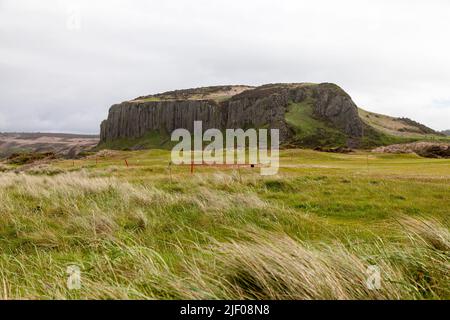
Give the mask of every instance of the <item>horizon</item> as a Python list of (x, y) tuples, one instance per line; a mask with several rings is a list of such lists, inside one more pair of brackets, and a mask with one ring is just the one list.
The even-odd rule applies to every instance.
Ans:
[[(79, 135), (100, 136), (100, 124), (98, 132), (94, 132), (60, 131), (55, 130), (35, 131), (0, 131), (0, 134), (68, 134)], [(171, 89), (164, 91), (146, 94), (142, 95), (142, 96), (162, 94), (168, 92), (179, 90), (197, 89), (200, 88), (210, 87), (233, 86), (239, 86), (252, 87), (254, 88), (259, 86), (271, 84), (276, 84), (274, 83), (267, 83), (258, 85), (240, 84), (218, 84), (210, 86), (209, 85), (205, 85), (193, 88), (185, 88)], [(443, 130), (436, 129), (421, 121), (416, 119), (410, 119), (420, 123), (438, 132), (450, 131), (450, 129), (441, 129)], [(358, 108), (363, 109), (370, 112), (378, 114), (382, 114), (374, 110), (362, 108), (359, 105)], [(124, 101), (130, 101), (139, 97), (134, 97)], [(312, 83), (310, 82), (290, 82), (293, 83)], [(397, 118), (389, 114), (383, 114), (384, 115), (392, 117)], [(107, 113), (105, 117), (106, 119)]]

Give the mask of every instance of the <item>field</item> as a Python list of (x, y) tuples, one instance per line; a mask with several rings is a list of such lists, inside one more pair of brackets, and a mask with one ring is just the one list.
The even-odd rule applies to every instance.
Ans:
[(75, 155), (83, 151), (89, 150), (97, 145), (99, 140), (99, 136), (91, 135), (68, 134), (58, 133), (0, 133), (0, 159), (15, 153), (34, 152), (51, 152), (62, 155)]
[[(164, 150), (107, 152), (102, 156), (78, 160), (60, 160), (15, 173), (15, 167), (0, 165), (0, 298), (7, 299), (281, 299), (450, 299), (450, 160), (421, 158), (415, 155), (376, 154), (359, 152), (344, 155), (295, 149), (281, 151), (281, 167), (278, 176), (260, 176), (258, 168), (231, 168), (195, 167), (191, 174), (189, 166), (170, 166), (170, 153)], [(76, 291), (67, 288), (67, 268), (75, 265), (81, 269), (81, 288)], [(381, 281), (375, 288), (366, 284), (374, 268), (380, 271)]]

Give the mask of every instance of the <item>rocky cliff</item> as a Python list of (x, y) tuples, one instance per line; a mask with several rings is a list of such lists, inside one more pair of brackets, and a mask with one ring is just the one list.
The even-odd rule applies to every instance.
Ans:
[(289, 142), (294, 133), (291, 127), (286, 121), (285, 116), (291, 104), (300, 103), (307, 101), (311, 104), (314, 118), (323, 121), (341, 131), (350, 139), (354, 140), (363, 136), (363, 124), (358, 114), (358, 109), (348, 94), (336, 85), (328, 83), (318, 84), (298, 83), (300, 84), (271, 84), (258, 87), (240, 86), (222, 86), (173, 91), (155, 95), (140, 97), (134, 100), (114, 105), (110, 108), (108, 117), (101, 125), (101, 142), (113, 141), (122, 138), (139, 138), (152, 131), (168, 134), (178, 128), (192, 129), (194, 120), (203, 121), (204, 130), (211, 128), (225, 129), (232, 128), (267, 127), (280, 129), (280, 136), (281, 142)]

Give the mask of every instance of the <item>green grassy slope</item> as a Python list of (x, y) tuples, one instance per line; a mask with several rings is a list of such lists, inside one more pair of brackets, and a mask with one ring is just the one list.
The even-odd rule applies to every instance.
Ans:
[(312, 100), (307, 100), (301, 103), (294, 103), (290, 104), (288, 111), (285, 116), (287, 122), (293, 129), (295, 133), (293, 138), (295, 144), (308, 147), (323, 146), (338, 146), (346, 144), (347, 136), (339, 130), (333, 127), (332, 124), (315, 118), (314, 119), (313, 112)]
[[(313, 113), (313, 100), (309, 99), (301, 103), (294, 103), (290, 104), (286, 117), (286, 121), (292, 128), (294, 132), (293, 141), (294, 145), (311, 148), (319, 146), (332, 147), (346, 146), (347, 141), (350, 137), (341, 130), (337, 128), (330, 122), (316, 117)], [(377, 146), (416, 141), (419, 137), (413, 138), (414, 137), (392, 135), (386, 132), (379, 130), (370, 123), (365, 123), (364, 135), (359, 142), (360, 148), (371, 148)]]
[(94, 150), (110, 149), (117, 150), (128, 150), (151, 149), (169, 149), (173, 147), (177, 142), (173, 143), (170, 139), (170, 136), (167, 134), (161, 134), (160, 132), (152, 131), (143, 136), (139, 138), (134, 139), (124, 138), (118, 139), (111, 141), (105, 142), (101, 142)]

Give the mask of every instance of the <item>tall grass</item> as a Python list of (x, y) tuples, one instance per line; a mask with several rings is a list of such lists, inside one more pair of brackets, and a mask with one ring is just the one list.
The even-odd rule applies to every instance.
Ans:
[[(194, 291), (190, 285), (181, 290), (183, 298), (270, 299), (401, 299), (446, 298), (450, 297), (450, 287), (449, 252), (430, 246), (416, 246), (412, 248), (382, 244), (368, 248), (360, 247), (351, 243), (335, 242), (331, 244), (312, 245), (281, 234), (270, 234), (257, 231), (252, 234), (250, 241), (225, 243), (217, 243), (203, 254), (210, 258), (193, 265), (191, 261), (186, 262), (186, 268), (191, 277), (187, 282), (184, 278), (182, 283), (197, 284)], [(380, 270), (381, 285), (378, 289), (368, 285), (369, 269), (373, 264)], [(450, 233), (440, 226), (433, 233), (427, 232), (427, 240), (431, 236), (437, 239), (444, 237), (448, 240)], [(416, 242), (426, 241), (421, 234), (407, 232), (404, 236)], [(411, 224), (414, 219), (407, 219)], [(210, 268), (211, 263), (215, 268)]]
[[(0, 299), (31, 298), (96, 299), (311, 299), (450, 299), (449, 234), (448, 226), (433, 218), (393, 214), (397, 219), (383, 220), (382, 231), (394, 233), (390, 239), (376, 235), (359, 238), (352, 225), (335, 225), (329, 220), (312, 213), (306, 205), (295, 211), (282, 196), (297, 191), (297, 184), (322, 187), (326, 178), (294, 179), (284, 176), (269, 181), (253, 176), (240, 177), (237, 173), (199, 174), (177, 182), (170, 182), (163, 178), (135, 183), (94, 171), (59, 172), (49, 177), (46, 172), (15, 173), (9, 172), (0, 174)], [(67, 266), (77, 264), (82, 272), (82, 290), (67, 289)], [(380, 269), (381, 286), (375, 290), (368, 285), (368, 267), (375, 265)]]

